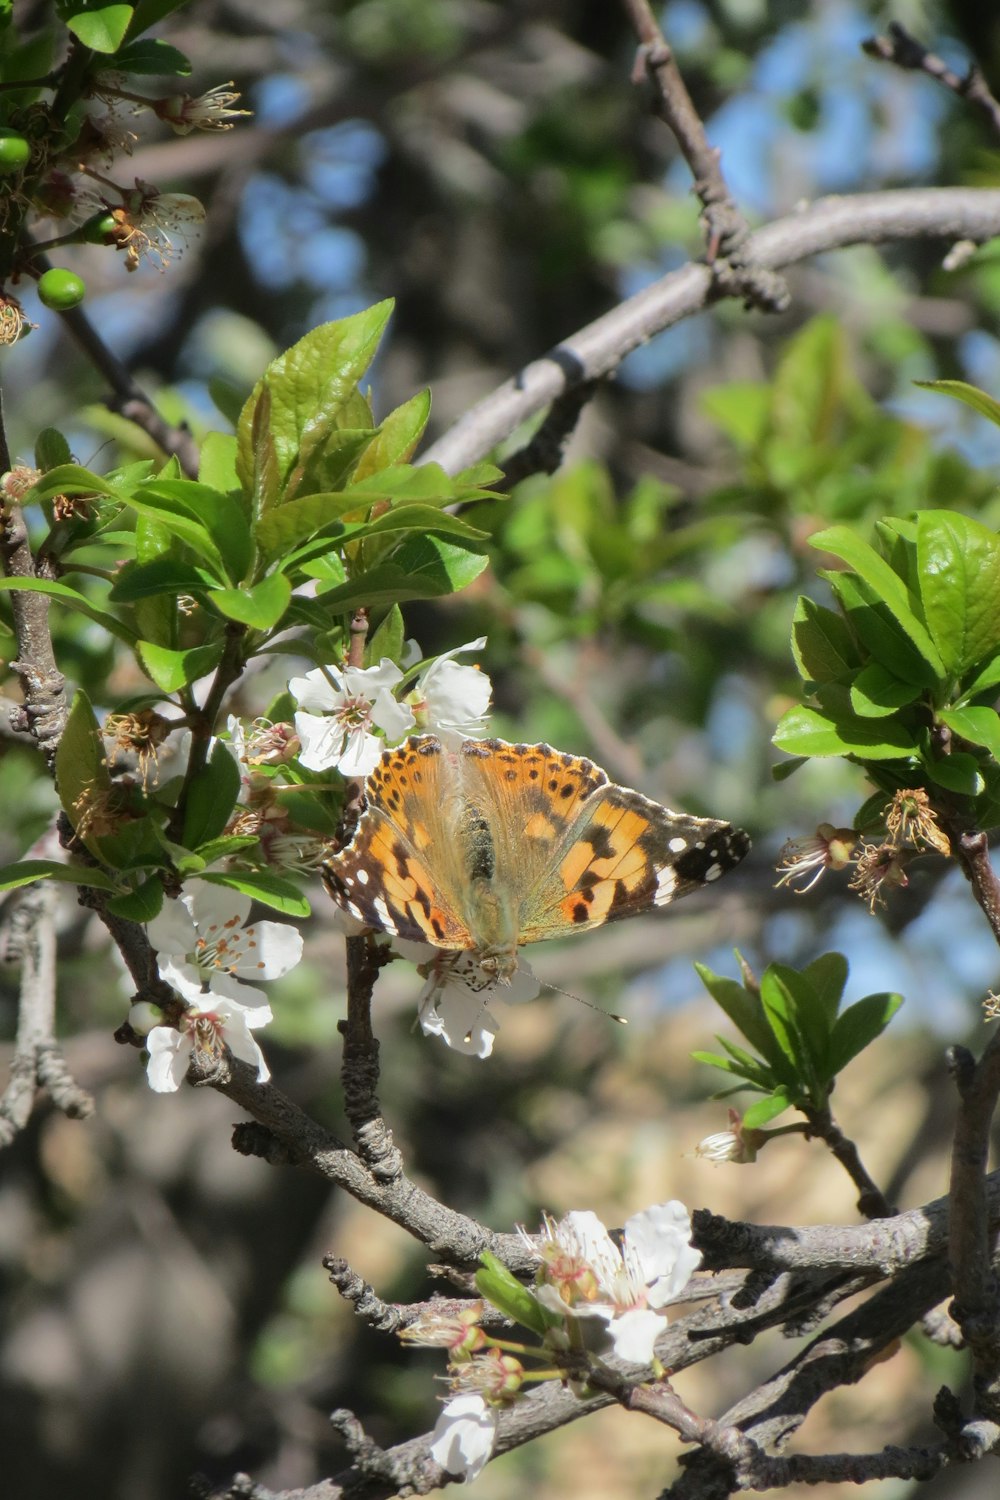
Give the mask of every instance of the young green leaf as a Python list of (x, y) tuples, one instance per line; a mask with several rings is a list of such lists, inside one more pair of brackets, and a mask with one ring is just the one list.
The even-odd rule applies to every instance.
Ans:
[(952, 397), (973, 409), (993, 423), (1000, 426), (1000, 404), (985, 392), (964, 381), (948, 379), (929, 381), (915, 381), (914, 384), (925, 389)]
[(846, 1009), (835, 1023), (831, 1034), (828, 1057), (830, 1076), (835, 1076), (882, 1032), (903, 1002), (902, 995), (891, 993), (880, 993), (867, 996)]
[(694, 966), (699, 977), (712, 997), (745, 1038), (764, 1056), (775, 1062), (774, 1039), (765, 1017), (759, 996), (749, 991), (736, 980), (716, 973), (706, 965), (696, 962)]
[(1000, 717), (995, 709), (984, 707), (939, 710), (937, 717), (962, 739), (987, 749), (996, 761), (1000, 762)]
[(855, 531), (845, 526), (835, 526), (814, 534), (808, 541), (811, 546), (834, 555), (846, 562), (884, 604), (905, 634), (939, 678), (946, 675), (944, 665), (932, 639), (917, 612), (919, 606), (902, 580), (879, 554), (859, 537)]
[(257, 630), (266, 631), (277, 625), (287, 609), (291, 596), (291, 585), (284, 573), (275, 573), (249, 587), (214, 591), (208, 596), (212, 604), (227, 617)]
[(101, 54), (115, 54), (122, 43), (133, 19), (133, 6), (125, 4), (110, 4), (84, 10), (66, 18), (64, 23), (69, 31), (86, 47)]
[(811, 989), (816, 1003), (822, 1010), (826, 1018), (827, 1032), (832, 1027), (836, 1019), (850, 969), (847, 958), (839, 952), (832, 951), (823, 954), (806, 966), (801, 972), (803, 979)]
[(806, 596), (799, 596), (794, 612), (792, 631), (792, 651), (800, 674), (804, 680), (820, 682), (834, 681), (846, 683), (860, 664), (857, 648), (850, 630), (840, 615), (817, 604)]
[(166, 693), (172, 693), (214, 670), (220, 660), (223, 648), (221, 642), (182, 650), (169, 649), (149, 641), (139, 641), (137, 647), (139, 658), (149, 677)]
[(926, 622), (947, 670), (958, 676), (1000, 648), (1000, 537), (979, 522), (954, 511), (933, 510), (920, 513), (917, 526), (917, 545), (921, 599)]
[(424, 432), (430, 411), (431, 394), (427, 390), (418, 393), (388, 414), (381, 423), (377, 435), (368, 446), (358, 462), (353, 478), (357, 482), (391, 466), (408, 462)]
[(159, 913), (162, 907), (164, 896), (162, 880), (155, 875), (144, 881), (132, 890), (109, 901), (107, 909), (114, 915), (141, 923), (152, 921)]
[(854, 713), (864, 718), (876, 718), (892, 716), (900, 707), (906, 707), (921, 695), (922, 689), (911, 683), (904, 682), (880, 663), (871, 663), (857, 674), (850, 688), (850, 702)]
[(913, 735), (897, 724), (886, 724), (882, 729), (868, 728), (863, 720), (855, 719), (848, 722), (840, 722), (817, 710), (797, 705), (782, 716), (773, 737), (776, 747), (790, 754), (812, 757), (822, 757), (852, 755), (864, 760), (900, 759), (916, 755), (918, 747)]
[(218, 872), (210, 871), (195, 877), (210, 883), (238, 890), (258, 901), (289, 916), (304, 918), (310, 915), (310, 905), (299, 889), (292, 881), (283, 879), (268, 872), (240, 872), (236, 871)]
[(413, 599), (436, 598), (464, 588), (489, 565), (489, 555), (429, 536), (407, 536), (388, 558), (376, 567), (319, 596), (325, 608), (345, 612), (360, 605), (372, 607), (387, 606)]
[(68, 864), (53, 860), (40, 859), (23, 861), (0, 867), (0, 891), (13, 890), (44, 879), (53, 879), (60, 882), (112, 891), (116, 889), (113, 879), (101, 869), (80, 864)]
[(747, 1130), (760, 1129), (797, 1102), (797, 1098), (783, 1088), (778, 1088), (767, 1097), (749, 1106), (742, 1116), (742, 1129)]
[(100, 850), (86, 829), (86, 809), (95, 797), (107, 792), (111, 785), (100, 728), (92, 707), (85, 693), (78, 691), (73, 700), (55, 757), (56, 787), (64, 812), (90, 851), (100, 858)]
[(216, 742), (206, 765), (187, 790), (181, 842), (189, 850), (200, 851), (201, 845), (221, 835), (235, 807), (241, 786), (240, 768), (230, 749), (221, 742)]

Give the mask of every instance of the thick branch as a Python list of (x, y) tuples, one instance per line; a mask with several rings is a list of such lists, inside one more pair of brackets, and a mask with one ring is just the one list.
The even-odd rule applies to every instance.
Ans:
[[(423, 461), (437, 461), (451, 473), (483, 458), (521, 423), (582, 382), (602, 378), (618, 367), (626, 355), (662, 330), (704, 309), (714, 295), (712, 271), (707, 266), (693, 263), (661, 279), (596, 320), (526, 367), (469, 410), (423, 456)], [(855, 244), (929, 238), (983, 242), (1000, 232), (1000, 191), (959, 189), (902, 190), (824, 199), (791, 216), (758, 230), (749, 241), (749, 254), (758, 266), (776, 270), (823, 252)]]

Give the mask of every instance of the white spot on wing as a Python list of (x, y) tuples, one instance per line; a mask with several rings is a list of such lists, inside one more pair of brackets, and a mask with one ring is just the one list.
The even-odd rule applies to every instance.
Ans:
[(707, 868), (703, 877), (706, 882), (711, 882), (717, 879), (724, 873), (721, 865), (717, 863)]
[(669, 850), (673, 853), (682, 853), (688, 846), (687, 841), (684, 837), (678, 836), (669, 840), (668, 845)]
[(374, 910), (383, 929), (389, 932), (395, 932), (395, 927), (384, 899), (380, 896), (377, 896), (373, 903)]
[(363, 868), (358, 868), (355, 878), (360, 885), (367, 885), (369, 878), (368, 872)]
[(668, 903), (672, 899), (677, 883), (676, 873), (671, 867), (663, 868), (658, 874), (656, 887), (653, 898), (654, 905), (660, 905)]

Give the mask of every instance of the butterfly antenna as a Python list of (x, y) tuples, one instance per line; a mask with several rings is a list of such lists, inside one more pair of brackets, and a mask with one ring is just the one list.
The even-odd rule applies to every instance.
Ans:
[[(580, 996), (553, 983), (543, 981), (539, 981), (542, 990), (547, 990), (565, 996), (598, 1013), (607, 1019), (623, 1026), (628, 1026), (628, 1019), (620, 1014), (609, 1011), (597, 1003)], [(524, 973), (523, 969), (518, 971)]]

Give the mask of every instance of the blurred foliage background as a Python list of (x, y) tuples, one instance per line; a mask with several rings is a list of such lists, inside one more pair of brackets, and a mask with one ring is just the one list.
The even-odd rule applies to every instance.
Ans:
[[(757, 964), (841, 947), (853, 964), (848, 999), (881, 988), (908, 996), (889, 1042), (856, 1064), (837, 1111), (889, 1198), (907, 1208), (943, 1191), (944, 1042), (974, 1037), (996, 955), (956, 871), (931, 858), (877, 920), (835, 879), (802, 898), (772, 887), (779, 846), (824, 819), (848, 823), (866, 790), (839, 761), (775, 782), (770, 733), (798, 686), (787, 641), (796, 593), (826, 597), (805, 539), (820, 525), (949, 505), (999, 525), (997, 429), (913, 383), (946, 375), (1000, 388), (1000, 257), (987, 246), (956, 272), (943, 270), (941, 243), (838, 251), (791, 272), (792, 308), (772, 318), (725, 304), (638, 349), (585, 410), (564, 469), (476, 512), (495, 537), (494, 566), (460, 597), (406, 609), (408, 630), (428, 653), (487, 632), (498, 733), (586, 753), (647, 794), (747, 826), (756, 850), (713, 900), (537, 955), (541, 978), (629, 1018), (626, 1031), (563, 995), (504, 1016), (496, 1053), (486, 1064), (453, 1055), (411, 1031), (417, 977), (396, 964), (378, 987), (384, 1107), (418, 1181), (497, 1228), (586, 1205), (613, 1222), (668, 1195), (762, 1222), (816, 1222), (854, 1215), (853, 1193), (817, 1143), (777, 1142), (754, 1168), (713, 1168), (688, 1153), (724, 1121), (710, 1074), (687, 1059), (718, 1024), (690, 969), (693, 956), (733, 973), (734, 942)], [(269, 357), (313, 325), (393, 295), (398, 307), (372, 383), (377, 413), (431, 386), (434, 434), (526, 361), (700, 250), (696, 205), (670, 136), (629, 81), (635, 42), (614, 4), (474, 0), (202, 0), (167, 20), (161, 33), (195, 59), (193, 94), (232, 77), (255, 115), (231, 133), (172, 139), (143, 124), (127, 173), (205, 201), (208, 225), (173, 266), (125, 277), (119, 256), (95, 247), (64, 256), (88, 280), (90, 316), (169, 416), (206, 432), (248, 391)], [(439, 1362), (375, 1337), (336, 1299), (319, 1260), (338, 1252), (388, 1300), (428, 1294), (422, 1258), (405, 1237), (305, 1175), (237, 1157), (229, 1146), (231, 1109), (211, 1092), (153, 1097), (133, 1052), (111, 1043), (128, 994), (99, 932), (67, 898), (61, 937), (62, 1025), (72, 1070), (98, 1097), (97, 1120), (81, 1125), (41, 1111), (4, 1160), (0, 1183), (0, 1427), (11, 1495), (72, 1493), (81, 1500), (173, 1500), (195, 1469), (217, 1480), (241, 1468), (275, 1488), (307, 1484), (345, 1463), (325, 1413), (346, 1404), (386, 1444), (432, 1424)], [(670, 0), (661, 19), (737, 198), (756, 221), (790, 213), (801, 199), (898, 185), (998, 183), (1000, 156), (977, 119), (928, 79), (879, 66), (858, 43), (895, 17), (962, 70), (971, 55), (1000, 92), (1000, 16), (976, 0), (911, 0), (892, 6), (837, 0)], [(141, 434), (101, 408), (102, 383), (59, 324), (25, 297), (38, 329), (4, 358), (12, 449), (27, 460), (39, 426), (60, 425), (81, 462), (103, 466), (146, 451)], [(539, 1496), (653, 1493), (670, 1478), (677, 1445), (616, 1411), (491, 1465), (478, 1487), (485, 1500), (531, 1483)], [(341, 951), (318, 896), (304, 963), (279, 991), (265, 1044), (278, 1084), (330, 1126), (340, 1128), (336, 1021), (342, 1012)], [(949, 1353), (914, 1343), (809, 1419), (802, 1445), (863, 1448), (919, 1439), (911, 1414), (957, 1366)], [(4, 742), (0, 762), (3, 861), (21, 857), (50, 821), (55, 799), (30, 748)], [(684, 1397), (713, 1416), (797, 1348), (776, 1333), (679, 1381)], [(136, 686), (95, 627), (53, 611), (59, 661), (99, 704)], [(258, 714), (283, 679), (262, 673), (243, 688), (238, 711)], [(982, 1467), (941, 1477), (940, 1493), (977, 1495), (990, 1481)], [(0, 1022), (13, 1037), (17, 976), (3, 971)], [(26, 3), (22, 24), (50, 25), (48, 5)]]

